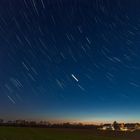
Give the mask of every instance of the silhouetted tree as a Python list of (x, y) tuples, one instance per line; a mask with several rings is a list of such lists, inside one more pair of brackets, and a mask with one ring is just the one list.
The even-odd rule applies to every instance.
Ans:
[(4, 122), (4, 120), (2, 119), (0, 119), (0, 124), (1, 126)]
[(120, 128), (119, 124), (115, 121), (113, 122), (113, 126), (115, 130), (119, 130)]

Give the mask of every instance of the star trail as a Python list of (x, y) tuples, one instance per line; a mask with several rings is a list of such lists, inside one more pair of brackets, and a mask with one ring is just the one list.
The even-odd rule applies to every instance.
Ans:
[(127, 121), (140, 121), (140, 101), (139, 103), (140, 95), (140, 17), (139, 0), (130, 1), (114, 0), (5, 0), (0, 1), (0, 117), (8, 119), (15, 119), (52, 120), (104, 121), (122, 120)]

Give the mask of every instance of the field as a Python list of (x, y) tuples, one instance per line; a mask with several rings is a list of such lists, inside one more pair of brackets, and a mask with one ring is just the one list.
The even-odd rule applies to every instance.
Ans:
[(0, 127), (0, 140), (140, 140), (140, 131), (134, 132), (120, 132), (104, 131), (100, 131), (89, 129), (65, 129), (59, 128), (61, 129), (49, 128), (27, 128), (9, 127)]

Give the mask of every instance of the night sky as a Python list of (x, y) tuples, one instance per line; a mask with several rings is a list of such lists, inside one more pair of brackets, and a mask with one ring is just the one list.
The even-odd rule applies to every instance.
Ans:
[(20, 119), (47, 120), (90, 121), (97, 122), (118, 120), (116, 121), (140, 121), (140, 34), (140, 0), (1, 0), (0, 3), (0, 117), (6, 119)]

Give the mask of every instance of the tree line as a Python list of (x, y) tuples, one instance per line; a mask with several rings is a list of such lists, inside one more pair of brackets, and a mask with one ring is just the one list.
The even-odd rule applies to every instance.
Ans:
[(38, 122), (34, 121), (20, 120), (13, 120), (5, 121), (2, 119), (0, 119), (0, 126), (13, 126), (17, 127), (15, 126), (20, 127), (34, 127), (49, 128), (88, 128), (97, 129), (99, 126), (98, 125), (90, 124), (74, 123), (67, 122), (65, 123), (53, 123), (46, 121), (42, 121)]

